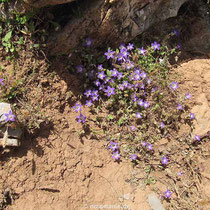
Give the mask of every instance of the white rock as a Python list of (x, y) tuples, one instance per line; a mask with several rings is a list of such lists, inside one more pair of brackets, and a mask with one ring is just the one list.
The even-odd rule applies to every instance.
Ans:
[(155, 193), (153, 191), (150, 195), (149, 193), (148, 200), (150, 205), (152, 209), (153, 210), (165, 210), (165, 209), (158, 198), (157, 197)]
[(4, 116), (4, 114), (8, 114), (9, 112), (10, 110), (11, 112), (11, 105), (7, 103), (2, 102), (1, 104), (0, 102), (0, 126), (6, 123), (5, 119), (7, 118)]

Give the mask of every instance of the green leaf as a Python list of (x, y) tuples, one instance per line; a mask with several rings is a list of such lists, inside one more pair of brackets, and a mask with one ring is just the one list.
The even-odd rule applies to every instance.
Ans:
[(117, 123), (119, 126), (123, 124), (124, 122), (124, 118), (120, 118)]
[(107, 75), (111, 77), (111, 71), (107, 70), (106, 73), (107, 71)]
[(104, 63), (106, 59), (105, 58), (104, 56), (99, 56), (101, 57), (97, 58), (97, 62), (100, 63)]
[(113, 115), (109, 115), (108, 114), (107, 119), (110, 120), (114, 119), (114, 116)]
[(12, 35), (12, 31), (9, 31), (5, 36), (3, 39), (3, 41), (7, 42), (11, 39)]

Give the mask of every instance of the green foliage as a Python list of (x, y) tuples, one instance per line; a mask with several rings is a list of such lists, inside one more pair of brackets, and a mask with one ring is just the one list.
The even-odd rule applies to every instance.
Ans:
[[(9, 17), (7, 19), (1, 18), (0, 19), (0, 33), (1, 41), (2, 45), (5, 50), (7, 55), (6, 57), (7, 61), (9, 59), (17, 58), (18, 56), (18, 52), (22, 49), (20, 48), (24, 47), (26, 38), (31, 37), (35, 31), (34, 18), (37, 12), (38, 11), (33, 11), (25, 14), (21, 14), (14, 12), (10, 13)], [(39, 44), (33, 44), (35, 45), (31, 48), (36, 50), (39, 46)]]

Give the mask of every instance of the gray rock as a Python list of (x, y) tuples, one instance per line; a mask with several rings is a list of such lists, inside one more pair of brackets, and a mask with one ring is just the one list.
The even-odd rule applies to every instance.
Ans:
[[(20, 127), (18, 127), (14, 129), (10, 127), (8, 127), (8, 137), (17, 138), (15, 139), (20, 139), (22, 134), (22, 131)], [(0, 129), (3, 133), (6, 131), (6, 128), (4, 127)]]
[(131, 199), (130, 198), (130, 193), (128, 193), (124, 195), (124, 199), (127, 200)]
[[(6, 142), (5, 146), (19, 146), (20, 145), (18, 139), (8, 138)], [(4, 146), (3, 140), (1, 138), (0, 141), (0, 146)]]
[(152, 209), (153, 210), (165, 210), (165, 209), (158, 198), (157, 197), (155, 193), (153, 191), (150, 195), (149, 193), (148, 200), (150, 205)]
[(10, 110), (11, 112), (11, 105), (7, 103), (2, 102), (1, 104), (0, 102), (0, 126), (6, 123), (5, 119), (7, 118), (3, 115), (9, 113)]
[[(14, 128), (10, 127), (10, 126), (11, 125), (7, 124), (5, 114), (6, 114), (10, 113), (8, 112), (13, 110), (11, 110), (11, 105), (8, 103), (0, 103), (0, 146), (4, 146), (2, 147), (9, 146), (19, 146), (19, 139), (20, 139), (22, 135), (22, 131), (20, 127)], [(5, 131), (6, 133), (6, 138), (5, 135)], [(7, 133), (6, 131), (7, 129)]]

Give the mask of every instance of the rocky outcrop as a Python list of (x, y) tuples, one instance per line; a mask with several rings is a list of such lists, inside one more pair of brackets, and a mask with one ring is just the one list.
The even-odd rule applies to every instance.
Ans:
[(30, 5), (36, 8), (41, 8), (47, 6), (62, 4), (69, 3), (77, 0), (23, 0), (26, 4)]
[(123, 1), (113, 0), (107, 1), (101, 0), (96, 1), (91, 1), (90, 3), (86, 4), (86, 8), (83, 12), (83, 17), (79, 19), (76, 18), (68, 21), (64, 28), (49, 38), (48, 46), (50, 49), (51, 54), (57, 55), (58, 54), (68, 53), (70, 49), (71, 49), (78, 45), (80, 39), (88, 36), (94, 39), (94, 45), (97, 46), (107, 44), (107, 43), (113, 46), (123, 42), (129, 41), (146, 30), (153, 24), (158, 23), (171, 17), (176, 16), (178, 11), (182, 4), (188, 0), (160, 0), (156, 1), (146, 0), (127, 0)]

